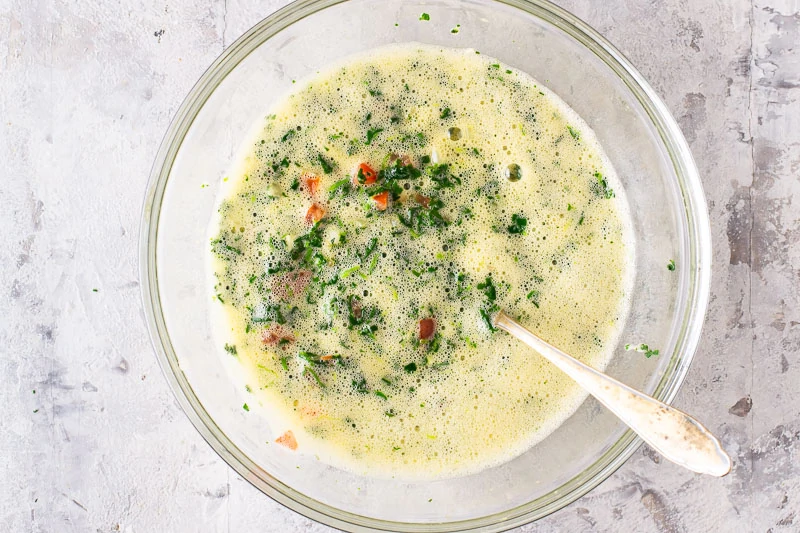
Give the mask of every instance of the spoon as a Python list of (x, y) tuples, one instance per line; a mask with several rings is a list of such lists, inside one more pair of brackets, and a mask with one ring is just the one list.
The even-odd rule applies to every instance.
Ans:
[(698, 421), (689, 415), (630, 387), (590, 367), (544, 341), (529, 331), (500, 310), (493, 320), (494, 325), (510, 334), (537, 352), (569, 376), (604, 405), (666, 459), (695, 472), (721, 477), (729, 473), (732, 462), (716, 437)]

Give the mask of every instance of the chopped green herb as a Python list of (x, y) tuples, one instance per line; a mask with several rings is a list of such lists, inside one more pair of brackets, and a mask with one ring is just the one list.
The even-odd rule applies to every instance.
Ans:
[(539, 301), (540, 292), (534, 289), (530, 291), (527, 295), (527, 299), (531, 301), (536, 308), (540, 308)]
[(398, 218), (401, 223), (410, 229), (412, 236), (418, 236), (422, 234), (425, 228), (439, 228), (446, 227), (449, 223), (445, 220), (440, 211), (443, 206), (441, 200), (434, 198), (429, 200), (427, 209), (423, 206), (414, 207), (406, 209), (406, 216), (402, 213), (397, 213)]
[(299, 179), (295, 178), (292, 183), (290, 187), (293, 191), (297, 191), (299, 189), (300, 183)]
[(358, 392), (363, 394), (369, 392), (367, 386), (366, 379), (362, 377), (360, 380), (353, 380), (352, 383), (353, 388)]
[(496, 288), (493, 283), (491, 276), (487, 276), (485, 281), (477, 284), (477, 288), (482, 291), (488, 300), (488, 301), (493, 302), (496, 300)]
[(370, 145), (374, 138), (380, 133), (384, 131), (384, 129), (382, 128), (376, 128), (372, 129), (368, 129), (367, 134), (367, 139), (365, 143), (366, 145)]
[(430, 19), (430, 15), (427, 13), (422, 13), (419, 18), (420, 21), (429, 21)]
[(315, 370), (309, 366), (306, 366), (303, 371), (303, 375), (307, 375), (310, 374), (321, 388), (326, 388), (326, 387), (325, 383), (321, 380), (319, 376)]
[(512, 216), (512, 223), (507, 229), (510, 234), (524, 234), (527, 224), (527, 219), (520, 215), (514, 214)]
[(376, 395), (385, 400), (389, 398), (381, 391), (376, 389), (375, 394)]
[(325, 158), (321, 155), (323, 154), (318, 154), (317, 158), (319, 162), (322, 167), (325, 174), (330, 174), (333, 170), (333, 164), (332, 164), (325, 160)]
[(344, 279), (348, 277), (360, 269), (362, 267), (359, 265), (355, 265), (353, 266), (348, 268), (344, 270), (340, 273), (340, 278)]
[(247, 403), (244, 403), (242, 407), (245, 411), (249, 412), (250, 410), (250, 409)]
[[(337, 195), (345, 196), (350, 193), (351, 189), (351, 180), (347, 178), (337, 181), (329, 187), (329, 198), (331, 199)], [(361, 170), (359, 167), (359, 173)]]
[(234, 356), (238, 355), (237, 354), (237, 349), (235, 345), (230, 345), (226, 343), (224, 346), (225, 351)]
[(411, 373), (415, 372), (417, 369), (417, 364), (414, 362), (408, 364), (403, 367), (406, 372)]
[(399, 158), (385, 168), (381, 169), (378, 174), (378, 180), (403, 180), (419, 178), (421, 175), (421, 171), (410, 164), (407, 165), (403, 163), (402, 159)]
[(607, 180), (600, 172), (595, 172), (594, 177), (596, 178), (596, 182), (592, 186), (592, 190), (597, 197), (608, 199), (615, 197), (615, 194), (613, 189), (609, 187)]
[(451, 111), (449, 107), (445, 107), (441, 112), (440, 115), (440, 119), (445, 119), (449, 117), (451, 115)]
[(362, 261), (367, 259), (377, 248), (378, 239), (374, 236), (369, 242), (365, 249), (363, 254), (359, 254), (359, 256)]
[(461, 179), (449, 173), (449, 165), (445, 163), (442, 164), (435, 164), (428, 167), (427, 172), (430, 178), (434, 183), (434, 187), (437, 189), (451, 188), (461, 184)]
[(567, 128), (570, 134), (573, 138), (573, 139), (578, 140), (580, 139), (580, 133), (572, 127), (568, 125)]
[(667, 269), (670, 271), (675, 271), (676, 269), (676, 265), (674, 260), (670, 259), (670, 260), (667, 265)]
[(496, 332), (497, 328), (493, 324), (491, 318), (491, 314), (493, 311), (493, 309), (480, 309), (480, 313), (481, 317), (488, 328), (492, 332)]

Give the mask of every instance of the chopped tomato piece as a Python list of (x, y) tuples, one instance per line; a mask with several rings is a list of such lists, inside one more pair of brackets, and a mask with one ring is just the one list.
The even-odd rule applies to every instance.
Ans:
[(287, 431), (276, 439), (275, 442), (284, 446), (292, 450), (296, 450), (298, 446), (294, 435), (291, 430), (287, 430)]
[(432, 337), (434, 333), (435, 329), (435, 319), (431, 318), (426, 318), (419, 321), (419, 338), (422, 340), (426, 340)]
[(324, 208), (318, 204), (316, 202), (310, 206), (308, 210), (305, 218), (307, 223), (312, 224), (320, 221), (324, 217), (326, 212)]
[(425, 196), (418, 193), (415, 196), (415, 200), (426, 209), (429, 207), (430, 199), (430, 198)]
[(305, 189), (311, 196), (315, 195), (317, 190), (319, 187), (320, 178), (318, 176), (311, 174), (304, 174), (302, 177), (303, 184)]
[(372, 196), (372, 199), (377, 210), (382, 211), (386, 210), (388, 205), (388, 191), (383, 192), (376, 195)]
[(325, 355), (320, 357), (320, 360), (324, 362), (331, 362), (335, 360), (335, 356), (333, 355)]
[(361, 163), (356, 171), (354, 182), (357, 184), (370, 185), (374, 184), (377, 180), (377, 172), (370, 166), (366, 163)]

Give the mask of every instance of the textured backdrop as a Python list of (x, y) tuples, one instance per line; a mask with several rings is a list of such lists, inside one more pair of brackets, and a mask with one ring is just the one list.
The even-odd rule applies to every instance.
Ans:
[[(0, 530), (12, 532), (246, 532), (329, 531), (267, 499), (231, 470), (205, 444), (178, 407), (159, 370), (143, 324), (137, 266), (140, 209), (149, 170), (164, 131), (185, 94), (211, 61), (244, 30), (287, 2), (280, 0), (135, 0), (0, 0), (0, 397)], [(602, 32), (632, 60), (667, 103), (691, 145), (705, 184), (714, 241), (714, 277), (704, 340), (676, 404), (708, 421), (735, 459), (732, 474), (721, 480), (697, 476), (661, 460), (645, 447), (604, 484), (574, 504), (522, 531), (616, 532), (800, 531), (800, 275), (800, 203), (792, 201), (800, 191), (800, 3), (788, 1), (637, 0), (598, 2), (571, 0), (559, 2)]]

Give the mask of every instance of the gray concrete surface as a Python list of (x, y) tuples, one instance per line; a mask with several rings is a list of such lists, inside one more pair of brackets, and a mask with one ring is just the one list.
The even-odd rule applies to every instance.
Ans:
[[(237, 35), (285, 2), (281, 0), (152, 1), (0, 0), (0, 339), (0, 530), (12, 532), (275, 532), (328, 530), (268, 500), (233, 472), (210, 450), (180, 411), (160, 373), (142, 321), (137, 266), (137, 235), (142, 195), (155, 151), (173, 113), (198, 76)], [(786, 0), (562, 1), (564, 5), (601, 31), (636, 64), (675, 114), (695, 154), (706, 188), (715, 246), (712, 294), (703, 343), (676, 404), (706, 419), (734, 456), (734, 471), (722, 480), (699, 477), (664, 462), (645, 448), (590, 495), (522, 531), (613, 532), (800, 531), (800, 270), (800, 204), (793, 199), (800, 191), (800, 4)]]

